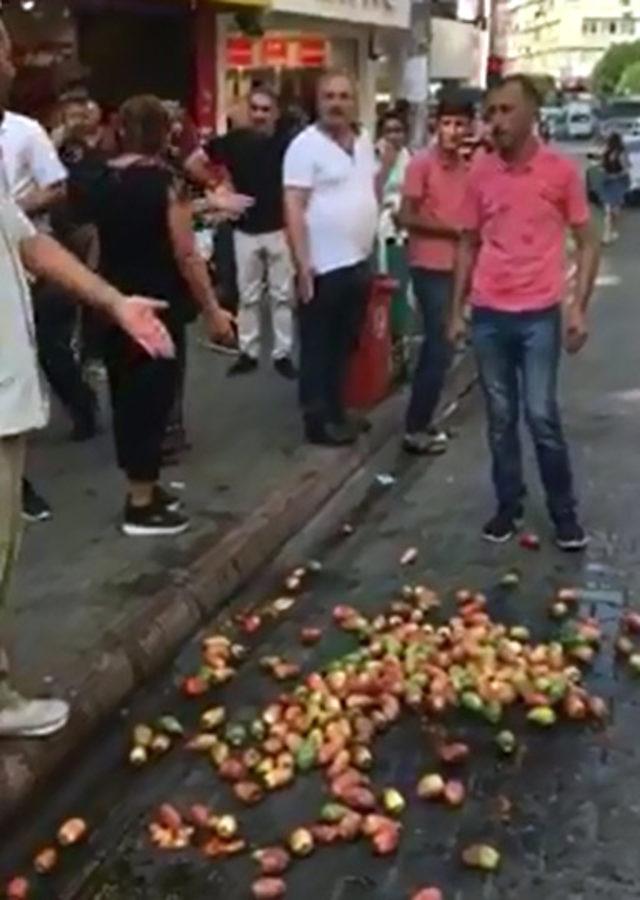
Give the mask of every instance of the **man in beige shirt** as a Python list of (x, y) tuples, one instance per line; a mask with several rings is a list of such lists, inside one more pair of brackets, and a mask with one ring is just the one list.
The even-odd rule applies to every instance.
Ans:
[[(151, 355), (170, 356), (174, 352), (169, 335), (155, 313), (164, 305), (144, 298), (127, 298), (86, 268), (48, 235), (39, 234), (4, 189), (0, 188), (0, 737), (40, 737), (54, 733), (66, 725), (69, 713), (67, 702), (60, 700), (26, 700), (10, 684), (8, 656), (2, 645), (3, 636), (2, 619), (6, 607), (12, 572), (19, 548), (21, 529), (21, 486), (27, 433), (44, 426), (48, 416), (48, 405), (39, 378), (31, 298), (26, 273), (52, 280), (81, 301), (99, 310), (114, 321)], [(13, 77), (10, 41), (0, 21), (0, 93), (5, 92)]]

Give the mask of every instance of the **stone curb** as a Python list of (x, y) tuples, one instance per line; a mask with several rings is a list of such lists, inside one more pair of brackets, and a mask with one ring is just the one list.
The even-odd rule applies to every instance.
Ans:
[[(272, 492), (240, 525), (232, 526), (195, 558), (178, 583), (171, 583), (154, 594), (137, 598), (135, 608), (125, 612), (102, 637), (100, 644), (86, 654), (87, 664), (80, 672), (76, 666), (55, 675), (58, 689), (69, 697), (74, 708), (70, 724), (60, 735), (46, 741), (3, 742), (0, 751), (0, 830), (4, 829), (35, 794), (79, 749), (83, 743), (132, 692), (168, 663), (184, 642), (194, 635), (229, 598), (244, 586), (307, 524), (365, 462), (398, 435), (406, 400), (402, 393), (389, 397), (372, 416), (373, 430), (356, 448), (334, 449), (311, 448), (305, 460), (293, 471), (286, 485)], [(476, 375), (470, 354), (464, 354), (452, 368), (445, 391), (443, 409), (456, 401), (472, 384)]]

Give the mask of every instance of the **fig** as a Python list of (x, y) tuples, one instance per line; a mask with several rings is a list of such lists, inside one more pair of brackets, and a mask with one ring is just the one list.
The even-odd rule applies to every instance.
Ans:
[(618, 637), (616, 644), (616, 651), (620, 656), (629, 657), (634, 651), (634, 643), (630, 638), (624, 635)]
[(375, 853), (378, 855), (389, 855), (394, 853), (398, 848), (400, 837), (400, 827), (395, 823), (389, 823), (378, 829), (371, 839)]
[(552, 603), (549, 609), (549, 614), (553, 619), (560, 620), (565, 618), (570, 614), (570, 609), (567, 603), (563, 601), (557, 600)]
[(536, 706), (527, 714), (527, 720), (532, 723), (544, 727), (551, 727), (557, 722), (557, 716), (553, 708), (546, 706)]
[(252, 896), (258, 900), (275, 900), (284, 896), (286, 892), (286, 884), (282, 879), (269, 877), (266, 877), (255, 880), (251, 886)]
[(468, 745), (460, 742), (443, 744), (438, 747), (438, 755), (441, 761), (447, 764), (458, 764), (468, 760), (470, 753), (470, 749)]
[(256, 782), (248, 781), (242, 781), (235, 783), (233, 789), (234, 793), (239, 800), (247, 805), (256, 805), (263, 799), (264, 795), (262, 788)]
[(521, 579), (519, 573), (513, 571), (509, 571), (503, 575), (500, 582), (501, 586), (509, 588), (513, 588), (517, 587), (520, 583)]
[(351, 756), (353, 765), (360, 769), (367, 771), (373, 766), (373, 756), (369, 748), (362, 746), (355, 746), (351, 752)]
[(155, 755), (162, 755), (168, 752), (171, 748), (172, 744), (170, 736), (166, 734), (159, 734), (155, 735), (151, 744), (151, 749)]
[(158, 721), (157, 725), (159, 730), (171, 736), (179, 737), (184, 735), (184, 728), (176, 717), (171, 715), (163, 715)]
[(528, 532), (530, 533), (523, 533), (520, 537), (519, 542), (521, 547), (528, 550), (539, 550), (541, 545), (540, 539), (537, 534)]
[(294, 855), (300, 857), (305, 857), (311, 854), (315, 847), (314, 839), (312, 833), (307, 828), (297, 828), (290, 836), (288, 842), (290, 848)]
[(165, 803), (160, 806), (157, 812), (156, 819), (161, 826), (173, 831), (177, 831), (182, 827), (183, 823), (182, 817), (178, 810), (171, 804)]
[(492, 872), (497, 870), (500, 864), (501, 859), (498, 851), (490, 845), (479, 844), (470, 846), (463, 851), (462, 856), (463, 861), (466, 866), (482, 870), (488, 872)]
[(218, 836), (225, 841), (229, 841), (237, 836), (239, 828), (238, 823), (235, 817), (231, 815), (223, 815), (216, 821), (215, 830)]
[(453, 780), (446, 783), (443, 794), (445, 802), (452, 807), (459, 807), (465, 802), (466, 796), (466, 790), (462, 782)]
[(310, 828), (314, 840), (323, 845), (330, 845), (337, 842), (340, 837), (339, 828), (335, 825), (331, 825), (324, 823), (316, 823)]
[(55, 847), (47, 847), (39, 852), (34, 859), (33, 863), (35, 871), (42, 876), (50, 873), (56, 868), (58, 861), (58, 853)]
[(634, 674), (640, 675), (640, 653), (635, 653), (630, 656), (628, 661), (631, 669)]
[(503, 754), (508, 755), (512, 755), (517, 748), (517, 739), (514, 733), (508, 730), (504, 730), (499, 732), (495, 739), (496, 744)]
[(247, 615), (242, 618), (240, 625), (243, 632), (248, 635), (254, 634), (262, 627), (262, 618), (258, 615)]
[(300, 635), (300, 640), (304, 645), (309, 646), (316, 644), (322, 637), (322, 631), (320, 628), (306, 627), (301, 630)]
[(440, 798), (444, 794), (445, 786), (445, 782), (441, 775), (434, 773), (423, 776), (420, 780), (417, 787), (417, 794), (422, 799), (434, 800)]
[(607, 703), (603, 698), (596, 696), (591, 696), (588, 700), (588, 705), (589, 711), (594, 718), (602, 721), (608, 718), (609, 712), (609, 708)]
[(357, 811), (362, 812), (367, 812), (373, 810), (376, 805), (376, 799), (372, 791), (364, 787), (355, 786), (345, 790), (341, 797), (348, 806)]
[(147, 763), (149, 758), (147, 749), (143, 746), (135, 745), (131, 750), (129, 754), (129, 762), (136, 767), (142, 767)]
[(234, 782), (241, 782), (245, 780), (247, 775), (247, 771), (242, 761), (236, 758), (230, 757), (222, 762), (218, 769), (218, 773), (223, 780)]
[(389, 788), (384, 791), (382, 797), (382, 804), (386, 812), (393, 816), (398, 816), (402, 814), (406, 808), (406, 800), (400, 792), (394, 788)]
[(182, 681), (182, 691), (185, 696), (192, 698), (202, 696), (207, 693), (209, 687), (208, 682), (199, 676), (189, 676)]
[(226, 712), (225, 708), (221, 706), (217, 706), (204, 711), (200, 718), (200, 727), (206, 731), (213, 731), (225, 722)]
[[(291, 597), (278, 597), (271, 605), (271, 610), (277, 615), (283, 614), (289, 611), (295, 604), (295, 600)], [(299, 587), (301, 583), (297, 582)]]
[(132, 734), (132, 738), (134, 745), (147, 749), (150, 747), (153, 740), (154, 734), (153, 730), (148, 726), (144, 724), (139, 724), (134, 727)]
[(625, 628), (628, 633), (636, 635), (640, 634), (640, 613), (633, 611), (628, 611), (623, 618), (623, 623)]
[(319, 817), (326, 823), (331, 824), (338, 824), (350, 811), (348, 807), (338, 803), (328, 803), (323, 806)]
[(411, 900), (444, 900), (442, 892), (437, 888), (429, 887), (420, 889), (418, 892), (412, 895)]
[(207, 806), (200, 804), (193, 804), (190, 808), (188, 814), (189, 821), (193, 823), (193, 825), (199, 828), (204, 829), (211, 827), (216, 821), (211, 811)]
[(361, 831), (363, 821), (363, 817), (359, 814), (349, 810), (337, 825), (339, 836), (343, 841), (351, 841), (357, 838)]
[(289, 868), (291, 861), (290, 855), (283, 847), (268, 847), (255, 852), (253, 856), (260, 866), (263, 875), (268, 876), (277, 876), (282, 874)]
[(82, 841), (86, 837), (88, 830), (87, 823), (79, 817), (75, 817), (64, 822), (59, 828), (57, 834), (58, 842), (64, 847), (75, 845)]

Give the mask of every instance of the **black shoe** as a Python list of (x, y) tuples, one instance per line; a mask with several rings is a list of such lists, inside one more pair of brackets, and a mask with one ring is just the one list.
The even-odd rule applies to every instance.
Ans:
[(229, 369), (227, 373), (227, 377), (233, 377), (237, 375), (246, 374), (255, 371), (258, 367), (258, 361), (254, 359), (246, 354), (241, 354), (233, 365)]
[(48, 521), (52, 518), (52, 509), (44, 498), (38, 494), (29, 481), (25, 479), (23, 480), (22, 501), (22, 514), (24, 519), (32, 523)]
[(556, 543), (559, 548), (566, 552), (578, 552), (584, 550), (590, 541), (585, 531), (576, 519), (569, 519), (558, 524), (556, 528)]
[(131, 537), (158, 536), (164, 535), (169, 536), (182, 534), (190, 527), (190, 519), (178, 512), (171, 511), (155, 499), (152, 503), (143, 507), (134, 507), (129, 501), (125, 509), (125, 514), (121, 529), (124, 534)]
[(502, 544), (507, 542), (513, 538), (516, 531), (516, 527), (512, 513), (504, 511), (499, 511), (484, 527), (482, 534), (484, 540), (496, 544)]
[(281, 357), (281, 358), (274, 360), (274, 369), (284, 378), (292, 381), (298, 379), (298, 371), (292, 361), (289, 357)]
[(311, 425), (307, 424), (305, 431), (307, 441), (312, 444), (324, 446), (346, 446), (354, 444), (357, 440), (358, 434), (357, 430), (346, 424), (341, 425), (326, 423), (322, 425)]
[(162, 506), (170, 512), (178, 512), (182, 505), (182, 500), (177, 496), (164, 489), (161, 485), (157, 484), (154, 488), (154, 502)]

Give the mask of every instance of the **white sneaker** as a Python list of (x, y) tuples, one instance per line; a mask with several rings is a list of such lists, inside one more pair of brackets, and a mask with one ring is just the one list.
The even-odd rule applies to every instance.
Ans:
[(70, 713), (69, 705), (65, 701), (54, 699), (39, 699), (29, 700), (24, 698), (14, 690), (6, 687), (0, 695), (0, 738), (12, 738), (16, 739), (45, 737), (55, 734), (66, 726)]

